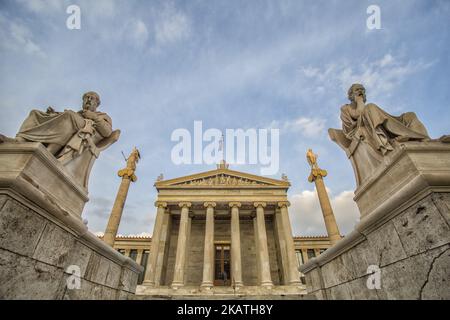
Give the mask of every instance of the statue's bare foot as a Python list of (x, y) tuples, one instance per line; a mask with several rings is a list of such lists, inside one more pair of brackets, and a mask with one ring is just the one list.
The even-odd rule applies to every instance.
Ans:
[(450, 143), (450, 135), (444, 135), (440, 137), (439, 140), (440, 141), (444, 143)]

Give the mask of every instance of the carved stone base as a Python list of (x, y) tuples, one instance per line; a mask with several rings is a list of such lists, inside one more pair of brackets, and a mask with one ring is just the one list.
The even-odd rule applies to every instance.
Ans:
[(76, 183), (74, 178), (68, 173), (58, 160), (40, 143), (24, 142), (25, 143), (7, 142), (5, 143), (0, 143), (0, 190), (10, 189), (28, 199), (44, 209), (55, 210), (59, 210), (63, 214), (72, 216), (81, 220), (81, 216), (85, 203), (89, 200), (87, 190), (80, 185)]
[(359, 208), (362, 220), (380, 210), (386, 212), (397, 210), (410, 205), (415, 202), (418, 197), (423, 197), (433, 192), (450, 192), (450, 144), (434, 141), (432, 142), (408, 142), (401, 144), (399, 149), (391, 153), (369, 178), (356, 189), (354, 198)]
[[(351, 233), (318, 257), (312, 259), (299, 269), (305, 274), (308, 293), (312, 293), (319, 299), (450, 299), (450, 284), (448, 280), (450, 264), (450, 145), (438, 142), (405, 143), (401, 150), (389, 157), (385, 165), (357, 190), (355, 199), (361, 211), (361, 221)], [(370, 285), (378, 276), (380, 281), (380, 288)], [(367, 274), (371, 270), (377, 274)]]

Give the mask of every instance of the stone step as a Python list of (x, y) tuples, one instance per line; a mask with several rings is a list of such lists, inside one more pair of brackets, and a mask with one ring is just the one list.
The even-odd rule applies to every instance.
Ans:
[(297, 295), (293, 294), (291, 295), (174, 295), (170, 296), (164, 295), (134, 295), (129, 298), (132, 300), (316, 300), (316, 297), (314, 295), (306, 294), (299, 294)]

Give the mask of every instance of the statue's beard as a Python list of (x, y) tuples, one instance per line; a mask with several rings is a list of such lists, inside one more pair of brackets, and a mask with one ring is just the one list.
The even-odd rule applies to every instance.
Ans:
[(96, 107), (95, 109), (94, 105), (89, 102), (87, 102), (83, 104), (83, 110), (94, 111), (95, 111)]

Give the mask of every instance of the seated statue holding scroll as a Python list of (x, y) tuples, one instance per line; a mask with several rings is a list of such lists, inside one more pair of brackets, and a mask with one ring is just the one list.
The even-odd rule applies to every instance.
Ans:
[(82, 110), (75, 112), (71, 110), (65, 110), (62, 112), (56, 112), (53, 108), (49, 107), (46, 111), (32, 110), (21, 126), (17, 134), (15, 139), (7, 138), (4, 136), (0, 136), (0, 142), (40, 142), (51, 152), (74, 178), (82, 185), (87, 188), (88, 177), (94, 161), (99, 155), (100, 151), (106, 148), (117, 140), (120, 134), (119, 130), (113, 131), (111, 118), (105, 113), (96, 110), (100, 104), (100, 98), (98, 94), (94, 92), (88, 92), (83, 95)]
[(366, 100), (365, 89), (361, 84), (353, 84), (348, 91), (348, 97), (351, 103), (341, 107), (341, 116), (343, 132), (346, 138), (350, 140), (363, 140), (371, 146), (375, 150), (383, 155), (393, 150), (392, 141), (405, 142), (411, 140), (428, 140), (430, 139), (424, 126), (413, 112), (404, 113), (399, 116), (394, 116), (389, 114), (373, 103), (365, 104)]

